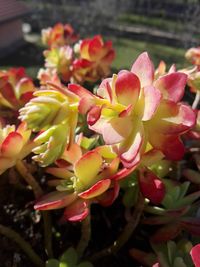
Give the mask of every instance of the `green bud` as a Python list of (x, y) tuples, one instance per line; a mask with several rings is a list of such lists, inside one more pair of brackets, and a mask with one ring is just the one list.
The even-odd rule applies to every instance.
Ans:
[(62, 124), (54, 126), (53, 126), (41, 134), (35, 139), (35, 143), (39, 145), (37, 147), (33, 149), (33, 152), (37, 155), (33, 157), (34, 160), (40, 163), (41, 166), (45, 167), (51, 164), (52, 163), (61, 156), (69, 139), (69, 128), (67, 124)]
[(77, 105), (76, 100), (69, 99), (69, 97), (58, 91), (54, 90), (40, 90), (34, 94), (36, 97), (26, 104), (25, 107), (20, 110), (20, 114), (19, 118), (23, 121), (27, 121), (28, 127), (35, 131), (45, 130), (54, 125), (58, 125), (59, 124), (64, 123), (68, 120), (71, 115), (70, 109), (72, 109), (74, 113), (74, 104), (77, 110)]

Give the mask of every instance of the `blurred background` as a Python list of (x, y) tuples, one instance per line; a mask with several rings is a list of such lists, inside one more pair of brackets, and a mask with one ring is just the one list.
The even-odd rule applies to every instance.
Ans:
[(28, 74), (35, 78), (38, 70), (44, 63), (42, 52), (44, 49), (41, 42), (40, 34), (42, 29), (53, 25), (58, 22), (69, 23), (74, 27), (76, 32), (83, 38), (98, 34), (102, 34), (105, 39), (111, 39), (116, 50), (116, 58), (113, 64), (113, 71), (124, 68), (129, 68), (137, 55), (143, 51), (148, 51), (157, 65), (161, 59), (170, 64), (175, 63), (180, 67), (184, 67), (185, 61), (184, 55), (186, 49), (192, 46), (198, 46), (200, 38), (200, 0), (92, 0), (26, 0), (22, 1), (10, 0), (0, 0), (0, 61), (1, 69), (16, 66), (24, 66), (27, 70)]

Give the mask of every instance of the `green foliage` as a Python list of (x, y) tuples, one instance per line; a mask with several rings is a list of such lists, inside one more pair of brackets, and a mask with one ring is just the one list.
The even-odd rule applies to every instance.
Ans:
[(158, 245), (152, 244), (152, 246), (158, 257), (158, 260), (162, 267), (192, 267), (193, 265), (191, 259), (189, 255), (189, 252), (192, 247), (191, 243), (185, 240), (182, 241), (177, 243), (177, 244), (173, 241), (168, 241), (167, 244), (160, 244)]
[(131, 66), (134, 60), (141, 52), (142, 51), (148, 51), (151, 55), (153, 59), (156, 64), (159, 64), (161, 57), (169, 66), (173, 63), (175, 63), (178, 68), (182, 68), (185, 64), (186, 63), (184, 57), (185, 50), (181, 48), (176, 48), (152, 42), (141, 41), (128, 39), (126, 38), (119, 38), (121, 39), (112, 38), (113, 42), (113, 45), (116, 49), (117, 56), (114, 61), (112, 65), (114, 69), (129, 69)]
[(162, 160), (156, 162), (156, 164), (151, 165), (150, 169), (159, 177), (162, 178), (166, 177), (169, 173), (171, 169), (171, 161), (166, 160), (162, 159)]
[(184, 30), (184, 26), (181, 23), (174, 20), (164, 19), (165, 18), (149, 17), (141, 15), (131, 14), (124, 14), (119, 17), (119, 21), (123, 23), (126, 23), (136, 25), (143, 25), (149, 27), (157, 28), (163, 30), (171, 30), (171, 31), (175, 30), (181, 32)]
[(164, 181), (167, 191), (163, 201), (162, 200), (162, 204), (165, 208), (170, 209), (175, 209), (182, 208), (188, 205), (189, 205), (193, 204), (191, 203), (198, 199), (200, 195), (200, 191), (198, 191), (192, 194), (188, 195), (185, 194), (187, 193), (189, 188), (190, 182), (186, 182), (177, 185), (172, 181), (165, 179)]
[(47, 267), (60, 267), (60, 264), (58, 260), (55, 259), (51, 259), (47, 261), (46, 266)]
[(79, 263), (78, 260), (78, 256), (76, 250), (73, 248), (71, 247), (65, 251), (61, 256), (59, 260), (53, 259), (48, 260), (46, 263), (46, 267), (93, 267), (93, 266), (90, 262), (86, 261)]
[(68, 125), (64, 124), (60, 124), (60, 125), (53, 126), (48, 129), (38, 136), (35, 140), (35, 142), (37, 145), (33, 150), (33, 152), (38, 155), (33, 157), (34, 160), (40, 163), (40, 165), (44, 167), (47, 166), (55, 161), (63, 152), (65, 148), (65, 146), (68, 140), (69, 130)]
[(37, 96), (31, 100), (25, 107), (20, 110), (20, 119), (27, 122), (28, 126), (35, 131), (45, 130), (54, 125), (57, 125), (67, 121), (70, 114), (71, 107), (69, 103), (69, 99), (63, 94), (57, 91), (53, 90), (40, 90), (33, 95)]

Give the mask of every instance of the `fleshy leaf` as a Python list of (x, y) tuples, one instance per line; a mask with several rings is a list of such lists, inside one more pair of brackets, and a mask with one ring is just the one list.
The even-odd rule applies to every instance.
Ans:
[(160, 204), (162, 201), (165, 195), (165, 186), (163, 182), (152, 172), (146, 168), (140, 171), (139, 180), (140, 189), (143, 195), (147, 198), (154, 204)]
[(59, 267), (75, 267), (77, 263), (78, 259), (78, 258), (77, 254), (74, 248), (70, 247), (67, 251), (63, 253), (60, 259), (60, 263)]
[(99, 53), (100, 53), (103, 46), (103, 41), (101, 36), (100, 35), (96, 35), (96, 37), (95, 35), (93, 39), (91, 39), (91, 41), (89, 43), (88, 48), (88, 52), (92, 60), (93, 59), (94, 61), (95, 57), (98, 57)]
[(184, 92), (187, 80), (187, 75), (183, 73), (179, 72), (174, 72), (161, 77), (157, 80), (155, 81), (154, 86), (160, 90), (163, 95), (164, 98), (172, 101), (177, 102), (181, 100), (184, 94)]
[(38, 210), (48, 210), (62, 208), (66, 206), (71, 204), (76, 198), (77, 197), (76, 194), (68, 194), (65, 192), (59, 192), (55, 191), (57, 192), (52, 192), (42, 197), (38, 200), (34, 206), (35, 209)]
[(154, 133), (152, 132), (149, 136), (152, 146), (157, 149), (162, 151), (169, 160), (181, 160), (185, 152), (185, 149), (183, 144), (179, 137), (171, 135), (158, 134), (154, 132)]
[(7, 83), (2, 86), (4, 87), (0, 87), (0, 91), (2, 95), (8, 102), (8, 103), (12, 103), (10, 104), (14, 107), (13, 108), (17, 107), (18, 104), (17, 101), (15, 94), (14, 89), (10, 83), (8, 81)]
[(151, 237), (151, 241), (154, 243), (158, 243), (165, 242), (169, 240), (174, 239), (181, 231), (182, 230), (180, 224), (176, 223), (172, 223), (172, 224), (165, 225), (157, 230), (155, 234)]
[(85, 219), (89, 212), (89, 210), (87, 202), (83, 200), (79, 199), (73, 203), (68, 207), (65, 210), (62, 218), (61, 221), (69, 221), (73, 222), (77, 221), (81, 221)]
[(102, 194), (109, 188), (111, 181), (110, 179), (104, 179), (106, 180), (102, 180), (98, 182), (91, 187), (87, 190), (79, 194), (79, 198), (80, 197), (84, 199), (88, 199), (96, 197)]
[(91, 98), (95, 97), (94, 96), (91, 92), (80, 85), (76, 84), (69, 84), (68, 87), (69, 90), (81, 98), (86, 97)]
[(87, 120), (88, 124), (91, 126), (95, 124), (100, 117), (101, 113), (101, 108), (99, 106), (95, 106), (93, 107), (92, 107), (88, 113)]
[(15, 156), (20, 152), (23, 146), (23, 139), (21, 135), (19, 133), (15, 132), (12, 132), (8, 134), (8, 135), (4, 140), (1, 146), (1, 150), (2, 156), (6, 157), (10, 157)]
[(136, 166), (131, 167), (133, 168), (124, 168), (120, 170), (116, 173), (109, 177), (110, 179), (115, 180), (120, 180), (126, 177), (130, 174), (135, 170)]
[(130, 133), (132, 129), (132, 121), (131, 117), (123, 117), (121, 118), (119, 117), (111, 119), (109, 122), (104, 123), (102, 126), (103, 134), (103, 138), (105, 142), (105, 143), (109, 145), (118, 143), (125, 139)]
[[(119, 150), (120, 155), (120, 159), (121, 159), (124, 166), (125, 167), (130, 168), (134, 166), (136, 164), (134, 160), (139, 156), (140, 149), (141, 149), (144, 139), (144, 133), (143, 126), (141, 122), (138, 122), (137, 125), (135, 125), (134, 129), (130, 135), (124, 142), (120, 147), (120, 152)], [(139, 159), (141, 157), (137, 158)]]
[(66, 179), (70, 178), (74, 176), (74, 174), (65, 168), (61, 168), (49, 167), (51, 168), (47, 168), (46, 171), (46, 172), (55, 176), (62, 179)]
[(98, 197), (98, 201), (101, 205), (106, 207), (107, 206), (113, 205), (112, 204), (116, 199), (117, 198), (119, 193), (120, 187), (118, 182), (114, 182), (114, 183), (113, 187), (111, 187), (102, 195)]
[(117, 157), (117, 154), (112, 150), (112, 146), (106, 145), (102, 145), (104, 146), (99, 146), (94, 149), (104, 158), (111, 159), (113, 159)]
[(134, 105), (137, 101), (139, 95), (140, 89), (140, 82), (137, 76), (134, 74), (128, 71), (123, 71), (118, 74), (115, 85), (115, 90), (118, 101), (121, 104), (127, 106), (130, 104), (134, 106)]
[(75, 163), (74, 167), (74, 171), (77, 178), (81, 185), (81, 190), (83, 190), (87, 188), (92, 184), (95, 182), (95, 178), (101, 169), (102, 164), (103, 162), (102, 158), (98, 152), (94, 151), (90, 151), (85, 154)]
[(150, 58), (149, 57), (147, 52), (143, 52), (145, 53), (140, 54), (136, 60), (133, 64), (131, 69), (131, 73), (132, 72), (138, 76), (142, 87), (148, 86), (152, 84), (154, 75), (154, 67), (152, 62)]
[(81, 158), (82, 154), (82, 153), (81, 149), (79, 145), (75, 143), (74, 143), (69, 147), (65, 148), (65, 149), (61, 157), (61, 159), (63, 159), (72, 164), (73, 164)]
[(164, 155), (160, 150), (154, 149), (149, 150), (151, 151), (146, 152), (143, 156), (142, 160), (142, 164), (146, 166), (147, 167), (149, 167), (159, 161), (163, 159)]
[(162, 96), (159, 90), (154, 87), (155, 86), (145, 86), (142, 91), (142, 93), (136, 106), (136, 113), (140, 116), (142, 116), (142, 120), (145, 121), (147, 121), (151, 119), (155, 113), (160, 103)]
[(183, 175), (190, 181), (195, 184), (200, 184), (200, 174), (199, 172), (192, 169), (184, 169), (183, 171)]
[(134, 248), (130, 250), (129, 253), (132, 258), (136, 260), (142, 264), (146, 266), (158, 267), (160, 267), (152, 264), (156, 261), (156, 257), (155, 254), (151, 253), (148, 253), (135, 248)]
[(194, 126), (196, 121), (196, 116), (194, 112), (191, 108), (190, 106), (183, 104), (177, 104), (171, 101), (167, 100), (163, 100), (161, 104), (160, 104), (155, 116), (154, 117), (149, 124), (149, 127), (153, 129), (157, 129), (158, 134), (159, 133), (168, 134), (181, 134), (188, 130)]
[(199, 244), (195, 246), (194, 246), (190, 252), (190, 254), (195, 265), (195, 267), (200, 267), (200, 244)]
[(181, 221), (181, 226), (190, 233), (196, 236), (200, 236), (200, 219), (198, 218), (188, 217), (184, 217)]
[(104, 79), (97, 90), (97, 95), (105, 99), (108, 99), (111, 103), (113, 99), (112, 93), (112, 90), (110, 84), (112, 80), (112, 78), (106, 78), (108, 79)]

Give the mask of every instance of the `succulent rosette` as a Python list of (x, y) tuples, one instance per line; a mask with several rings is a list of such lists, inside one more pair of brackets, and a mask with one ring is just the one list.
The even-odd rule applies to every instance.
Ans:
[(9, 108), (13, 110), (17, 110), (26, 104), (33, 96), (33, 92), (35, 91), (35, 87), (31, 78), (28, 77), (25, 73), (25, 72), (24, 68), (20, 67), (21, 68), (12, 68), (6, 71), (0, 71), (0, 105)]
[[(193, 248), (192, 247), (192, 243), (186, 239), (182, 239), (175, 242), (171, 240), (165, 243), (151, 243), (154, 253), (152, 252), (147, 253), (138, 249), (131, 249), (130, 251), (130, 255), (144, 266), (159, 267), (194, 267), (192, 266), (198, 267), (198, 255), (197, 257), (198, 249), (198, 245)], [(190, 250), (195, 254), (196, 252), (196, 258), (195, 261), (192, 255), (192, 259), (189, 254)]]
[(71, 47), (69, 46), (63, 46), (61, 47), (53, 47), (48, 50), (44, 51), (45, 61), (45, 67), (48, 69), (53, 70), (51, 71), (56, 70), (57, 73), (64, 82), (68, 82), (70, 80), (72, 72), (71, 69), (71, 67), (73, 59), (73, 51)]
[(22, 160), (25, 157), (30, 153), (34, 146), (34, 143), (30, 140), (31, 130), (28, 130), (25, 123), (21, 123), (17, 128), (13, 125), (7, 125), (4, 127), (1, 126), (0, 131), (0, 174), (1, 174), (9, 168), (15, 166), (18, 160)]
[(96, 71), (95, 65), (94, 63), (84, 59), (76, 59), (73, 61), (72, 68), (72, 73), (71, 82), (75, 82), (79, 84), (83, 84), (85, 82), (96, 82), (99, 78)]
[(74, 135), (77, 124), (78, 114), (78, 100), (77, 96), (69, 91), (64, 87), (59, 87), (58, 85), (52, 84), (47, 87), (46, 90), (39, 90), (34, 93), (34, 98), (29, 102), (20, 110), (20, 114), (19, 118), (27, 123), (28, 127), (35, 132), (40, 132), (38, 136), (33, 140), (36, 145), (33, 152), (37, 154), (34, 158), (34, 160), (38, 161), (42, 166), (46, 166), (55, 161), (62, 153), (67, 143), (70, 147), (74, 140)]
[(59, 85), (57, 86), (61, 86), (61, 82), (58, 76), (56, 69), (45, 69), (41, 68), (38, 73), (37, 76), (38, 80), (40, 81), (40, 85), (45, 87), (45, 85), (46, 87), (48, 82), (50, 82)]
[(197, 66), (193, 67), (189, 67), (184, 69), (182, 69), (178, 71), (185, 73), (188, 77), (187, 81), (187, 85), (189, 86), (191, 92), (194, 93), (200, 92), (200, 72)]
[[(0, 223), (0, 233), (18, 244), (30, 258), (34, 266), (45, 266), (91, 267), (90, 262), (81, 262), (87, 254), (94, 263), (103, 256), (116, 255), (129, 239), (127, 246), (134, 242), (134, 247), (129, 252), (134, 261), (143, 266), (162, 267), (200, 267), (200, 210), (199, 206), (200, 194), (200, 113), (199, 109), (200, 89), (200, 47), (188, 49), (185, 57), (194, 65), (177, 71), (175, 64), (168, 68), (165, 62), (161, 60), (156, 70), (147, 52), (140, 54), (133, 64), (130, 70), (122, 70), (108, 78), (115, 53), (111, 41), (104, 41), (100, 34), (77, 42), (77, 36), (70, 24), (58, 24), (42, 31), (42, 39), (47, 48), (44, 52), (45, 62), (44, 68), (40, 69), (37, 77), (41, 88), (35, 88), (33, 82), (25, 73), (24, 68), (15, 68), (0, 71), (0, 172), (3, 184), (7, 176), (17, 189), (22, 177), (33, 191), (35, 197), (34, 208), (36, 212), (33, 219), (40, 229), (44, 228), (44, 242), (46, 257), (43, 252), (38, 253), (14, 231)], [(115, 205), (104, 214), (105, 232), (110, 230), (110, 224), (119, 219), (115, 227), (119, 235), (108, 247), (96, 252), (101, 246), (91, 249), (90, 237), (91, 231), (90, 221), (94, 217), (96, 210), (90, 214), (96, 204), (105, 207), (112, 205), (115, 200)], [(53, 258), (52, 235), (53, 224), (60, 213), (60, 223), (82, 221), (80, 238), (75, 250), (71, 247), (66, 250), (62, 241), (59, 248), (66, 251), (57, 258)], [(183, 100), (186, 85), (197, 94), (191, 106)], [(4, 200), (12, 205), (5, 206), (7, 217), (14, 216), (13, 222), (18, 219), (15, 207), (9, 200), (9, 195)], [(49, 213), (37, 211), (57, 210), (51, 218)], [(59, 229), (58, 243), (62, 240), (63, 229)], [(131, 259), (124, 259), (121, 264), (125, 266)], [(114, 215), (117, 206), (119, 212), (111, 219), (110, 212)], [(16, 190), (11, 190), (12, 199), (17, 194)], [(73, 234), (68, 241), (74, 243)], [(141, 251), (143, 244), (146, 251)], [(89, 85), (89, 90), (83, 87)], [(39, 226), (43, 221), (44, 227)]]
[(193, 70), (195, 71), (189, 73), (188, 78), (188, 79), (187, 83), (190, 88), (191, 92), (196, 93), (196, 92), (200, 92), (200, 71), (197, 70)]
[(72, 144), (71, 149), (67, 149), (63, 154), (62, 159), (69, 164), (65, 166), (47, 168), (46, 172), (58, 178), (49, 181), (50, 185), (56, 186), (57, 191), (48, 194), (40, 199), (35, 205), (35, 209), (44, 210), (63, 208), (66, 207), (63, 216), (63, 220), (76, 221), (81, 221), (88, 215), (90, 203), (99, 203), (105, 206), (111, 205), (118, 195), (119, 189), (118, 180), (123, 178), (132, 172), (130, 169), (120, 169), (119, 166), (120, 161), (116, 154), (112, 150), (110, 146), (101, 146), (94, 149), (83, 154), (82, 150), (78, 144)]
[(113, 62), (115, 55), (114, 49), (113, 49), (111, 41), (104, 42), (101, 36), (97, 35), (91, 39), (85, 39), (80, 42), (79, 53), (79, 58), (74, 61), (73, 64), (73, 79), (78, 82), (82, 83), (85, 81), (94, 82), (98, 80), (103, 77), (107, 77), (109, 75), (111, 63)]
[(74, 85), (70, 85), (69, 89), (80, 97), (79, 108), (80, 112), (87, 113), (87, 119), (90, 129), (102, 135), (104, 140), (107, 145), (112, 145), (125, 167), (130, 168), (139, 163), (144, 153), (152, 148), (161, 151), (168, 159), (175, 160), (181, 159), (184, 153), (184, 145), (179, 137), (193, 127), (196, 121), (196, 116), (192, 109), (186, 104), (180, 102), (183, 95), (185, 86), (187, 81), (187, 75), (183, 73), (177, 72), (168, 73), (159, 77), (158, 79), (154, 80), (154, 67), (146, 51), (138, 57), (132, 67), (131, 71), (123, 70), (111, 78), (103, 80), (97, 91), (97, 97), (91, 94), (79, 86)]
[(194, 65), (200, 66), (200, 47), (193, 47), (189, 49), (188, 49), (185, 55), (186, 59)]
[(61, 155), (65, 148), (66, 143), (69, 143), (70, 133), (69, 125), (67, 123), (63, 123), (50, 127), (45, 131), (40, 133), (34, 140), (35, 145), (36, 147), (32, 150), (36, 155), (32, 157), (36, 161), (43, 167), (47, 166), (53, 162)]
[(83, 39), (80, 45), (80, 54), (81, 58), (83, 58), (89, 61), (95, 62), (99, 62), (99, 64), (109, 64), (113, 61), (115, 53), (114, 52), (111, 41), (104, 42), (101, 36), (99, 34), (91, 39)]
[(154, 263), (152, 267), (163, 267), (161, 266), (170, 267), (193, 267), (195, 263), (195, 265), (195, 267), (197, 267), (200, 265), (196, 265), (197, 263), (197, 259), (196, 261), (192, 258), (189, 256), (189, 252), (192, 245), (189, 241), (183, 239), (178, 242), (179, 243), (173, 241), (169, 241), (166, 243), (156, 244), (152, 244), (154, 250), (156, 254), (158, 263)]
[(77, 40), (78, 36), (75, 34), (74, 30), (70, 24), (66, 24), (58, 23), (52, 27), (51, 27), (42, 30), (42, 40), (43, 44), (48, 46), (49, 47), (55, 47), (60, 46), (69, 45), (73, 43)]
[(185, 56), (188, 61), (194, 65), (195, 65), (194, 68), (188, 68), (183, 70), (187, 75), (188, 73), (188, 85), (190, 88), (191, 92), (195, 93), (199, 93), (200, 91), (200, 47), (195, 47), (197, 48), (191, 48), (186, 52)]

